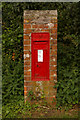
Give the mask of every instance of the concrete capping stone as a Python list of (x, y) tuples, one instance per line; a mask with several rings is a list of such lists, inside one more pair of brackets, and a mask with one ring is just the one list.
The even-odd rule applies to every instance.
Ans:
[(46, 15), (48, 12), (48, 15), (52, 16), (50, 15), (57, 16), (57, 10), (24, 10), (24, 16), (27, 16), (28, 14), (28, 16), (32, 14), (33, 17), (35, 13), (38, 18), (39, 16), (40, 15)]

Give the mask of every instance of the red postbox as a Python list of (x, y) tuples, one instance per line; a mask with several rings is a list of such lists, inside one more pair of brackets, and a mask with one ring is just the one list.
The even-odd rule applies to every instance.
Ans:
[(31, 54), (32, 52), (31, 61), (31, 72), (32, 70), (31, 75), (31, 80), (36, 81), (45, 81), (49, 80), (49, 47), (50, 49), (49, 43), (50, 41), (50, 37), (49, 33), (32, 33), (31, 36)]

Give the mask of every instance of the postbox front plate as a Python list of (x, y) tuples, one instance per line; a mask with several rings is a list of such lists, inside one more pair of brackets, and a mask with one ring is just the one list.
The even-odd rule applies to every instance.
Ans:
[(31, 50), (32, 54), (31, 59), (31, 72), (32, 70), (31, 75), (31, 79), (35, 81), (44, 81), (49, 80), (49, 42), (50, 36), (49, 38), (49, 33), (32, 33), (31, 36)]

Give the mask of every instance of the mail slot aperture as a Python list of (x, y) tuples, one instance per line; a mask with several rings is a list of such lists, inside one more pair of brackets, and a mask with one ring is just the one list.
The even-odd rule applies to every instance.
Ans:
[(34, 81), (44, 81), (49, 80), (49, 47), (50, 49), (49, 45), (50, 37), (49, 33), (32, 33), (31, 36), (31, 54), (32, 52), (31, 59), (31, 72), (32, 70), (31, 75), (31, 79)]

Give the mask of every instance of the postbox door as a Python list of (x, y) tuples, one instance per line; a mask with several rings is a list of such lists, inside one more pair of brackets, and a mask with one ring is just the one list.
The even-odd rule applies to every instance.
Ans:
[(32, 63), (33, 67), (33, 71), (32, 69), (33, 76), (32, 74), (33, 77), (33, 80), (44, 80), (42, 81), (47, 80), (49, 80), (49, 56), (48, 43), (43, 42), (45, 43), (42, 42), (42, 44), (34, 44), (33, 47), (33, 58), (34, 56), (33, 61), (33, 65)]
[(31, 57), (31, 80), (36, 81), (44, 81), (49, 80), (49, 48), (50, 50), (49, 43), (50, 37), (49, 33), (32, 33), (31, 36), (31, 54), (32, 52)]

